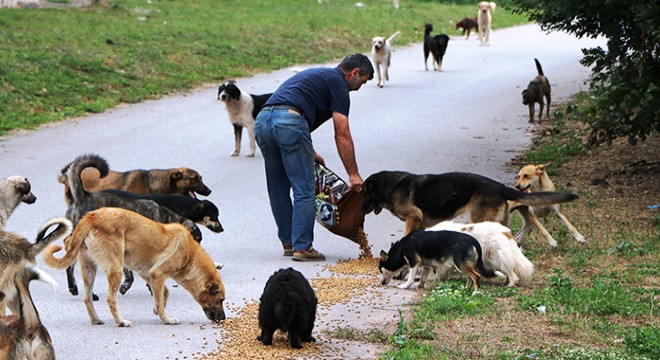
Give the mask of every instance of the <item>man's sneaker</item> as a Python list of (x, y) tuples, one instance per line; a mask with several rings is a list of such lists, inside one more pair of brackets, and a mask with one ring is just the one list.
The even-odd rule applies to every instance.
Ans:
[(283, 245), (283, 256), (285, 256), (289, 257), (293, 256), (293, 249), (291, 244), (285, 244), (287, 245)]
[(316, 250), (312, 247), (307, 250), (298, 250), (294, 251), (293, 256), (293, 260), (298, 261), (326, 261), (325, 255), (320, 252)]

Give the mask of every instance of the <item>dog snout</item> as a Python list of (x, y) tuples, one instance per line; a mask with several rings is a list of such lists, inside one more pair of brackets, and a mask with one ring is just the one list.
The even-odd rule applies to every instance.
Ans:
[(203, 309), (208, 319), (214, 322), (218, 322), (226, 319), (225, 312), (224, 314), (224, 310), (222, 307), (216, 308), (212, 308), (208, 307)]
[(210, 230), (217, 233), (220, 233), (224, 231), (224, 229), (220, 222), (218, 221), (206, 221), (204, 225)]
[(23, 203), (30, 204), (34, 203), (37, 199), (35, 195), (33, 193), (29, 192), (28, 194), (23, 195), (22, 200)]

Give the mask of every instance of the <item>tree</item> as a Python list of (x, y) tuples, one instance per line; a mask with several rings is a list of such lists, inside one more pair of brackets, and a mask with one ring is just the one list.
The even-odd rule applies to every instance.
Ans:
[(512, 0), (515, 12), (528, 15), (530, 19), (540, 24), (544, 31), (557, 30), (572, 33), (580, 38), (584, 36), (595, 38), (601, 36), (607, 39), (607, 50), (600, 47), (582, 50), (584, 55), (581, 63), (586, 66), (593, 66), (589, 89), (594, 96), (594, 101), (589, 105), (588, 112), (591, 116), (588, 121), (592, 129), (592, 145), (604, 141), (610, 143), (614, 138), (627, 136), (630, 143), (634, 144), (639, 140), (645, 140), (651, 133), (660, 131), (660, 62), (658, 58), (660, 51), (660, 0)]

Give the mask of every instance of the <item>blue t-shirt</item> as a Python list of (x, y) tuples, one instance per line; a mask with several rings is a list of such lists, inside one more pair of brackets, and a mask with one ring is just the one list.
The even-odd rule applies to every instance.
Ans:
[(350, 102), (349, 90), (345, 82), (342, 70), (338, 67), (335, 68), (314, 68), (301, 71), (285, 81), (272, 95), (264, 106), (275, 105), (290, 105), (300, 110), (310, 126), (310, 131), (314, 130), (326, 121), (331, 118), (334, 111), (338, 112), (346, 116), (349, 114)]

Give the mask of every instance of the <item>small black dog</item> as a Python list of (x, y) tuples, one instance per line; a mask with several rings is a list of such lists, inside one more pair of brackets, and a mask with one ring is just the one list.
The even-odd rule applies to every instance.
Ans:
[(427, 23), (425, 26), (424, 45), (423, 46), (424, 54), (425, 70), (428, 71), (427, 61), (429, 54), (433, 54), (433, 69), (438, 71), (442, 71), (442, 61), (446, 51), (449, 39), (449, 37), (445, 34), (440, 34), (433, 36), (430, 35), (433, 30), (432, 24)]
[(278, 329), (288, 333), (290, 347), (298, 349), (302, 348), (301, 342), (312, 342), (316, 340), (311, 335), (316, 315), (317, 299), (313, 289), (305, 277), (299, 272), (291, 268), (277, 270), (267, 281), (260, 302), (258, 319), (261, 333), (256, 339), (266, 345), (271, 345), (274, 332)]

